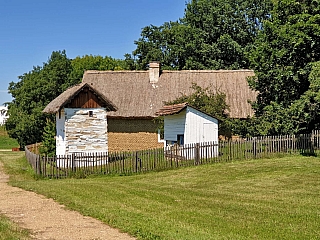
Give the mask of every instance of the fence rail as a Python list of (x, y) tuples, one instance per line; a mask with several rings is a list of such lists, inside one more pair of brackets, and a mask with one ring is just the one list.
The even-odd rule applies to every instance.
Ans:
[(320, 131), (315, 131), (310, 134), (258, 137), (246, 139), (239, 139), (235, 141), (225, 141), (202, 143), (193, 144), (181, 146), (174, 146), (158, 149), (131, 152), (97, 153), (89, 153), (85, 154), (77, 153), (69, 155), (50, 157), (40, 156), (30, 151), (32, 146), (26, 146), (25, 151), (27, 159), (37, 174), (45, 177), (54, 178), (61, 178), (74, 176), (79, 177), (83, 177), (90, 174), (128, 174), (176, 168), (187, 166), (198, 165), (216, 162), (261, 158), (268, 158), (285, 154), (314, 154), (320, 147)]

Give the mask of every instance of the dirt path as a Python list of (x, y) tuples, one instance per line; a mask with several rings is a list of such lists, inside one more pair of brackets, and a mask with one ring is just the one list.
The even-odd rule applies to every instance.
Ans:
[(0, 161), (0, 213), (4, 214), (23, 228), (31, 230), (33, 239), (60, 240), (97, 239), (109, 240), (119, 239), (117, 240), (135, 239), (125, 234), (120, 232), (116, 229), (114, 229), (93, 218), (83, 216), (77, 212), (68, 210), (51, 199), (48, 199), (43, 196), (14, 187), (7, 185), (8, 177), (4, 172), (2, 163)]

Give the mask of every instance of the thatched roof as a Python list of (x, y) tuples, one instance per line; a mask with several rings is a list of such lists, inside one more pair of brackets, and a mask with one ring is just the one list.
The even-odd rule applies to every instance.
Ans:
[(155, 117), (155, 112), (165, 105), (165, 102), (172, 101), (184, 94), (189, 95), (193, 91), (191, 88), (193, 82), (203, 88), (210, 87), (213, 91), (217, 90), (226, 94), (226, 101), (230, 108), (230, 117), (237, 118), (245, 118), (253, 115), (253, 110), (247, 100), (254, 101), (256, 98), (256, 93), (249, 89), (246, 77), (255, 75), (252, 70), (195, 70), (173, 71), (162, 71), (157, 83), (150, 83), (149, 78), (149, 71), (91, 71), (84, 72), (83, 83), (87, 83), (91, 86), (99, 90), (118, 107), (118, 111), (109, 113), (108, 117), (133, 117), (148, 118)]
[(104, 103), (104, 107), (109, 111), (116, 111), (117, 109), (116, 105), (115, 105), (103, 94), (94, 87), (86, 83), (82, 83), (71, 87), (65, 91), (47, 105), (43, 111), (43, 112), (48, 113), (55, 113), (57, 112), (67, 104), (75, 97), (86, 87), (87, 87)]
[(163, 116), (177, 114), (181, 112), (183, 110), (188, 106), (188, 103), (179, 103), (181, 104), (167, 105), (163, 106), (162, 108), (155, 112), (157, 113), (154, 113), (158, 116)]

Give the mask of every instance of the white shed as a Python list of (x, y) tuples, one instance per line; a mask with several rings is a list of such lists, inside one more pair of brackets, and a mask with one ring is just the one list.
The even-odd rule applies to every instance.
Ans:
[[(191, 106), (187, 103), (178, 104), (165, 106), (155, 113), (159, 116), (164, 116), (164, 134), (165, 146), (170, 146), (176, 144), (180, 146), (185, 146), (196, 143), (207, 143), (211, 142), (218, 143), (218, 120), (215, 118)], [(215, 155), (218, 154), (216, 147), (215, 151)]]

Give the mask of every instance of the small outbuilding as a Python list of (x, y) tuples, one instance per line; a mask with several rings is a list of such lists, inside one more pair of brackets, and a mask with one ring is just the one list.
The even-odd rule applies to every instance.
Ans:
[(191, 106), (187, 103), (181, 103), (183, 104), (168, 105), (163, 107), (155, 113), (159, 116), (164, 116), (164, 134), (165, 146), (177, 144), (181, 146), (196, 143), (214, 142), (218, 142), (218, 120), (212, 116), (209, 115)]
[(68, 89), (47, 105), (43, 112), (56, 114), (56, 155), (66, 155), (84, 153), (108, 152), (107, 118), (107, 111), (117, 111), (116, 106), (101, 93), (97, 89), (86, 83), (81, 83)]

